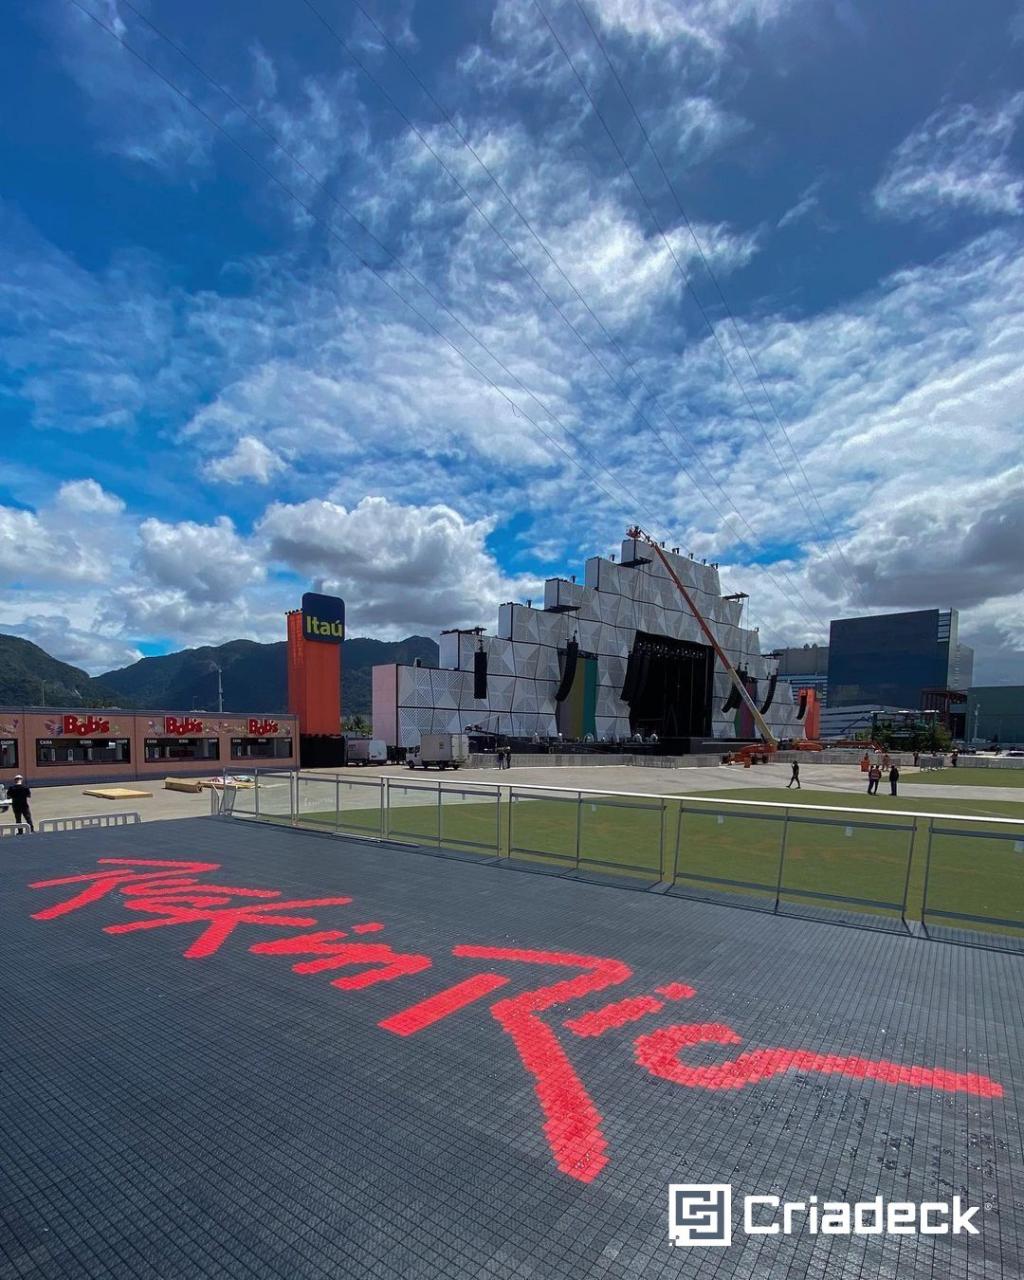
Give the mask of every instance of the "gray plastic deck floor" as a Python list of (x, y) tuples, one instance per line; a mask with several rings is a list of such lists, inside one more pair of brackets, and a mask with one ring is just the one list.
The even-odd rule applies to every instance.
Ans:
[[(0, 1277), (531, 1277), (999, 1277), (1020, 1276), (1024, 1213), (1021, 1121), (1024, 959), (1009, 955), (569, 881), (269, 827), (197, 819), (124, 829), (8, 839), (0, 844)], [(744, 1235), (736, 1202), (749, 1193), (793, 1200), (951, 1200), (978, 1207), (976, 1236)], [(671, 1245), (666, 1228), (669, 1183), (733, 1185), (734, 1242), (726, 1247)], [(215, 871), (99, 863), (100, 857), (219, 863)], [(30, 883), (99, 872), (105, 879), (30, 889)]]

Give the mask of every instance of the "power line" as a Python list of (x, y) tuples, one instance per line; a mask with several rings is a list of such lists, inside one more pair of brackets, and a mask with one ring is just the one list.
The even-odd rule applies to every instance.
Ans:
[(789, 483), (800, 506), (809, 520), (809, 526), (813, 532), (814, 522), (747, 390), (736, 370), (720, 337), (691, 281), (684, 270), (655, 210), (639, 182), (629, 161), (610, 128), (600, 108), (562, 40), (538, 0), (534, 0), (534, 5), (576, 79), (647, 210), (688, 292), (693, 299), (726, 367), (732, 376), (782, 471)]
[[(614, 504), (618, 505), (619, 500), (592, 475), (572, 453), (548, 432), (485, 371), (475, 362), (434, 323), (394, 286), (380, 270), (345, 239), (337, 229), (327, 222), (306, 202), (196, 101), (128, 42), (78, 0), (67, 0), (144, 65), (178, 96), (196, 111), (313, 219), (319, 224), (351, 254), (359, 264), (368, 270), (423, 323), (429, 328), (501, 396), (516, 413), (524, 417), (575, 466)], [(437, 303), (462, 327), (511, 379), (544, 410), (574, 443), (578, 444), (560, 421), (490, 349), (483, 341), (475, 337), (441, 301)], [(584, 454), (611, 478), (612, 482), (619, 486), (631, 504), (643, 506), (622, 484), (618, 477), (584, 449)], [(143, 18), (149, 26), (209, 80), (211, 84), (217, 84), (195, 62), (147, 19)], [(309, 170), (287, 152), (284, 147), (276, 144), (308, 174)], [(221, 91), (241, 110), (246, 110), (225, 90)], [(123, 0), (127, 7), (140, 16), (129, 0)], [(417, 279), (403, 264), (399, 263), (411, 278)], [(349, 214), (359, 225), (364, 226), (354, 215)], [(428, 296), (435, 296), (421, 284)], [(375, 240), (375, 236), (364, 227)], [(246, 111), (247, 117), (254, 118)], [(389, 253), (386, 246), (380, 245)]]
[[(348, 42), (310, 0), (304, 0), (306, 6), (403, 121), (505, 247), (530, 280), (588, 352), (633, 410), (648, 427), (727, 529), (730, 518), (710, 498), (662, 435), (605, 364), (591, 344), (548, 291), (519, 253), (414, 122), (350, 46)], [(511, 198), (451, 120), (450, 115), (429, 91), (383, 31), (358, 1), (354, 1), (369, 20), (482, 167), (508, 204), (518, 216), (609, 340), (617, 344), (576, 287), (559, 265)], [(763, 541), (696, 451), (688, 445), (692, 455), (757, 544)], [(780, 570), (790, 582), (792, 590), (812, 614), (814, 610), (787, 570)], [(756, 560), (757, 547), (730, 530), (737, 543), (753, 552)], [(682, 432), (658, 402), (654, 402), (682, 440)], [(763, 572), (778, 587), (778, 581), (766, 566), (761, 565)], [(638, 380), (652, 396), (645, 381), (638, 374)]]
[(856, 582), (852, 569), (804, 468), (802, 461), (780, 416), (718, 279), (710, 264), (696, 231), (677, 191), (662, 162), (639, 113), (609, 54), (606, 46), (581, 0), (574, 1), (592, 34), (641, 132), (645, 142), (674, 200), (706, 272), (713, 284), (775, 420), (792, 454), (808, 492), (817, 506), (825, 529), (828, 533), (852, 582)]

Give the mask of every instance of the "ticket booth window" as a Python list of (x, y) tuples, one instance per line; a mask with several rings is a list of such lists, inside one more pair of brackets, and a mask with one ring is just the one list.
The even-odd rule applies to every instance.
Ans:
[(6, 769), (18, 767), (18, 744), (16, 739), (0, 739), (0, 768)]
[(241, 737), (231, 739), (231, 760), (281, 759), (292, 756), (292, 739), (283, 737), (273, 738)]
[(167, 761), (187, 761), (192, 760), (215, 761), (219, 760), (219, 741), (215, 738), (195, 738), (162, 737), (145, 739), (145, 759), (147, 763), (153, 763)]
[(53, 738), (49, 739), (38, 739), (36, 745), (36, 760), (40, 767), (131, 763), (130, 742), (129, 738), (101, 739)]

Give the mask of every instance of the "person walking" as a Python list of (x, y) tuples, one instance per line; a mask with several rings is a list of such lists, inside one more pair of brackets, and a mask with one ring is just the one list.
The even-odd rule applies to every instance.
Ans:
[(881, 776), (881, 767), (876, 763), (872, 763), (868, 772), (868, 781), (867, 794), (872, 795), (876, 795)]
[(792, 765), (791, 777), (787, 785), (787, 789), (791, 788), (795, 783), (797, 789), (802, 789), (801, 786), (798, 762), (793, 762)]
[(511, 745), (506, 745), (504, 749), (505, 769), (511, 769), (512, 748)]
[(900, 773), (896, 764), (894, 763), (889, 770), (888, 777), (892, 796), (897, 796), (898, 792), (898, 784)]
[(19, 774), (14, 779), (12, 784), (7, 787), (7, 796), (11, 802), (15, 824), (24, 823), (28, 825), (30, 830), (35, 831), (29, 803), (31, 795), (31, 790), (24, 782), (23, 776)]

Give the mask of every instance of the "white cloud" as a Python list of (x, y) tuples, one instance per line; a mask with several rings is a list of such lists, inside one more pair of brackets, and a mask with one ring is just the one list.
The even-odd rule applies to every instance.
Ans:
[(749, 25), (762, 27), (777, 20), (794, 6), (795, 0), (687, 0), (686, 4), (677, 0), (592, 0), (592, 6), (602, 25), (611, 30), (619, 30), (635, 38), (642, 38), (657, 44), (665, 44), (681, 38), (689, 38), (712, 47), (718, 47), (729, 29)]
[[(95, 21), (77, 7), (59, 2), (43, 9), (49, 20), (63, 67), (82, 93), (93, 121), (99, 127), (105, 148), (163, 173), (205, 169), (209, 162), (213, 138), (212, 130), (198, 114), (119, 41), (158, 65), (168, 52), (158, 37), (128, 10), (123, 10), (116, 0), (94, 0)], [(180, 63), (170, 75), (173, 80), (180, 74)]]
[(117, 516), (125, 511), (126, 505), (121, 498), (105, 491), (94, 479), (64, 482), (60, 487), (56, 499), (57, 504), (66, 511), (75, 513), (91, 519)]
[[(21, 617), (11, 631), (31, 641), (59, 660), (81, 668), (93, 675), (130, 664), (143, 656), (142, 652), (134, 645), (115, 636), (104, 635), (92, 627), (83, 628), (75, 625), (66, 614), (46, 612)], [(0, 619), (0, 629), (8, 630), (6, 624)]]
[(493, 526), (492, 520), (466, 521), (457, 511), (440, 504), (425, 508), (398, 504), (379, 497), (367, 497), (352, 510), (328, 501), (270, 505), (256, 529), (256, 535), (266, 541), (269, 557), (314, 580), (325, 589), (349, 598), (353, 626), (378, 633), (405, 635), (411, 630), (436, 632), (445, 627), (476, 624), (494, 626), (498, 604), (539, 585), (535, 579), (506, 577), (484, 544)]
[(820, 208), (820, 194), (823, 183), (823, 178), (817, 178), (806, 187), (793, 205), (784, 212), (777, 223), (777, 229), (783, 229), (807, 218), (813, 213)]
[(247, 587), (262, 580), (265, 570), (256, 555), (237, 533), (231, 521), (223, 516), (206, 526), (190, 521), (169, 523), (152, 518), (143, 521), (138, 530), (139, 544), (135, 562), (157, 587), (180, 591), (186, 600), (198, 603), (229, 604)]
[(939, 109), (903, 140), (895, 151), (887, 171), (874, 192), (874, 204), (880, 212), (896, 218), (942, 218), (956, 208), (988, 216), (1020, 214), (1024, 206), (1024, 177), (1013, 165), (1007, 153), (1024, 106), (1024, 93), (1019, 93), (988, 111), (971, 104), (948, 105)]
[(250, 480), (266, 486), (276, 474), (286, 469), (286, 464), (281, 457), (256, 437), (243, 435), (230, 453), (213, 461), (208, 468), (210, 474), (216, 478), (234, 484)]

